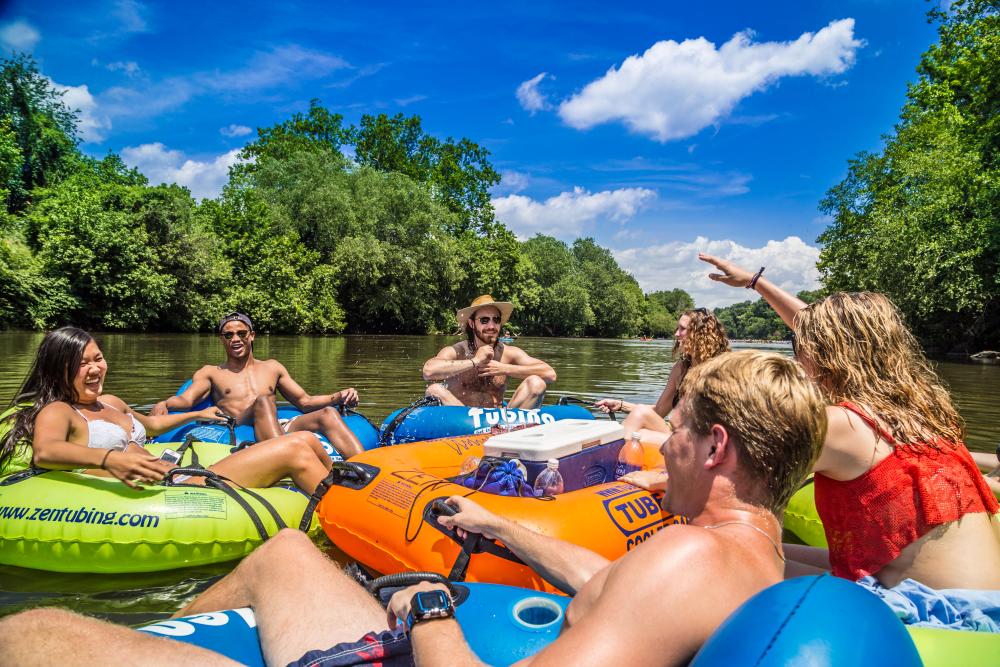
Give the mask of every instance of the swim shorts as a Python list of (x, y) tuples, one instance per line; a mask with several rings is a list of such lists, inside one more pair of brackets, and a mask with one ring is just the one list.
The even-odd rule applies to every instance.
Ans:
[(365, 635), (358, 641), (340, 643), (327, 650), (315, 650), (309, 651), (287, 667), (345, 667), (355, 665), (370, 665), (376, 667), (409, 667), (413, 665), (412, 650), (409, 638), (404, 632), (392, 632), (387, 630), (378, 633), (372, 632)]
[(284, 433), (289, 433), (289, 428), (292, 422), (296, 419), (302, 415), (297, 415), (286, 419), (282, 418), (278, 419), (279, 425)]
[(911, 579), (906, 579), (893, 588), (885, 588), (874, 576), (866, 576), (856, 582), (882, 599), (904, 624), (923, 627), (988, 632), (1000, 632), (1000, 591), (964, 589), (933, 589)]

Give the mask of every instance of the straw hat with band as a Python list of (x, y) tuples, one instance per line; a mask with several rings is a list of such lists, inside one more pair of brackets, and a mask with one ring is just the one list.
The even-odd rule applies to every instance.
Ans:
[(495, 301), (491, 295), (483, 295), (476, 298), (470, 306), (461, 309), (456, 312), (456, 319), (460, 327), (464, 327), (467, 321), (474, 313), (480, 309), (491, 306), (499, 310), (501, 318), (501, 327), (508, 321), (513, 309), (513, 304), (509, 302), (503, 302)]

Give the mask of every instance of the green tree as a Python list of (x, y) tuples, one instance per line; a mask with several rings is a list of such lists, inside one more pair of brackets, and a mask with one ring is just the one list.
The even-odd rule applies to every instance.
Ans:
[(42, 75), (33, 59), (27, 53), (0, 60), (0, 122), (4, 123), (7, 132), (13, 133), (19, 155), (19, 168), (14, 178), (9, 174), (12, 164), (5, 164), (0, 170), (5, 172), (6, 179), (0, 186), (7, 190), (6, 205), (9, 212), (22, 211), (29, 202), (31, 189), (53, 184), (68, 173), (79, 155), (76, 145), (76, 115), (62, 103), (62, 93), (56, 91), (48, 78)]
[(435, 197), (457, 216), (458, 224), (452, 231), (458, 233), (468, 230), (486, 232), (493, 222), (494, 215), (489, 193), (489, 189), (500, 182), (500, 177), (489, 161), (489, 151), (466, 138), (455, 141), (451, 136), (442, 141), (424, 132), (419, 116), (404, 117), (401, 113), (389, 118), (386, 114), (374, 115), (362, 115), (359, 126), (353, 132), (356, 159), (359, 164), (381, 171), (402, 173), (414, 180), (429, 186)]
[(910, 87), (894, 134), (885, 137), (881, 153), (861, 153), (849, 163), (848, 176), (828, 192), (820, 207), (835, 219), (819, 238), (823, 245), (819, 265), (826, 290), (870, 289), (886, 293), (896, 302), (919, 336), (932, 345), (949, 348), (961, 341), (975, 345), (995, 345), (1000, 342), (1000, 181), (998, 154), (1000, 122), (1000, 18), (996, 1), (956, 2), (950, 13), (933, 10), (930, 17), (939, 23), (939, 41), (921, 58), (918, 81)]

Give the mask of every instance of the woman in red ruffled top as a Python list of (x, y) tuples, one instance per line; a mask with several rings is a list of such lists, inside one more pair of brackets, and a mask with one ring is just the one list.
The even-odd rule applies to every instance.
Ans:
[(828, 431), (821, 456), (814, 467), (816, 505), (826, 531), (830, 551), (788, 545), (788, 577), (808, 571), (791, 560), (831, 569), (836, 575), (855, 580), (873, 576), (880, 587), (893, 588), (911, 579), (933, 589), (1000, 590), (1000, 533), (997, 502), (963, 442), (965, 427), (947, 392), (891, 301), (879, 293), (836, 293), (809, 306), (766, 280), (717, 257), (699, 256), (720, 270), (709, 277), (735, 287), (751, 287), (762, 295), (795, 333), (796, 357), (832, 399), (828, 412)]

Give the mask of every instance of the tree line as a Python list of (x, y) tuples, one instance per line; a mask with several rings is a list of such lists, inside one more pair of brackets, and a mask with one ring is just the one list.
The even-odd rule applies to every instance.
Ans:
[[(453, 310), (483, 292), (515, 303), (518, 333), (559, 336), (671, 336), (679, 313), (694, 304), (683, 289), (646, 294), (606, 249), (587, 238), (568, 243), (541, 234), (522, 243), (494, 215), (488, 191), (500, 181), (486, 150), (468, 139), (437, 139), (423, 130), (419, 116), (364, 115), (355, 127), (314, 100), (308, 111), (256, 133), (218, 199), (195, 202), (186, 189), (173, 185), (154, 185), (112, 153), (97, 161), (79, 151), (75, 117), (28, 55), (0, 61), (0, 246), (0, 328), (45, 328), (67, 323), (103, 330), (209, 331), (219, 313), (241, 308), (255, 315), (262, 330), (280, 333), (421, 333), (451, 330)], [(884, 136), (881, 151), (860, 153), (848, 162), (847, 177), (830, 189), (819, 205), (833, 220), (819, 237), (821, 289), (806, 299), (835, 290), (875, 290), (891, 296), (924, 344), (937, 349), (1000, 347), (1000, 67), (1000, 1), (960, 0), (947, 11), (931, 9), (928, 19), (938, 24), (938, 41), (923, 54), (894, 131)], [(715, 310), (733, 338), (786, 338), (788, 330), (760, 300)]]
[(646, 296), (632, 276), (621, 269), (610, 252), (587, 237), (569, 244), (541, 234), (522, 243), (494, 215), (488, 190), (500, 181), (486, 150), (468, 139), (438, 139), (423, 130), (419, 116), (364, 115), (354, 126), (313, 100), (308, 111), (258, 131), (256, 140), (245, 146), (219, 197), (198, 203), (184, 187), (152, 184), (113, 153), (96, 160), (79, 151), (75, 116), (29, 56), (19, 55), (0, 62), (0, 260), (0, 328), (42, 329), (69, 323), (98, 330), (209, 331), (221, 313), (238, 309), (251, 313), (261, 331), (280, 333), (422, 333), (454, 330), (453, 312), (483, 292), (516, 303), (515, 329), (523, 334), (589, 336), (668, 335), (677, 317), (655, 294)]

